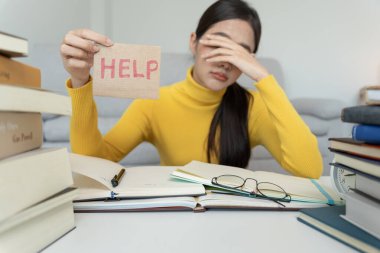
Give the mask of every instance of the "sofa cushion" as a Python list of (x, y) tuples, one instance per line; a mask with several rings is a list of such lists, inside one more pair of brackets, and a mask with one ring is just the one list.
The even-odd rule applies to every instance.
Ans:
[(326, 135), (329, 130), (330, 126), (330, 125), (329, 121), (324, 120), (313, 116), (307, 115), (300, 115), (301, 117), (308, 126), (313, 134), (317, 136), (319, 136)]
[(345, 106), (343, 102), (335, 99), (312, 98), (298, 98), (290, 100), (298, 113), (310, 115), (324, 119), (330, 120), (335, 118), (340, 117), (341, 109)]
[[(44, 130), (44, 141), (53, 142), (60, 142), (69, 141), (70, 122), (70, 118), (65, 116), (61, 116), (45, 121), (43, 126)], [(99, 127), (100, 132), (104, 135), (111, 127), (115, 125), (119, 118), (109, 118), (99, 117), (98, 121)]]
[[(121, 164), (127, 167), (135, 166), (152, 165), (159, 165), (160, 163), (160, 159), (158, 153), (156, 149), (152, 144), (145, 142), (144, 142), (139, 145), (129, 154), (120, 161)], [(70, 153), (71, 151), (70, 142), (44, 142), (43, 145), (44, 148), (61, 147), (66, 147)]]

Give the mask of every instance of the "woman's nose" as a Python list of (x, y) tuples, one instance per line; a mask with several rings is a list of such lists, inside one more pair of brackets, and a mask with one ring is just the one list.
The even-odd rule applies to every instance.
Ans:
[(231, 69), (231, 64), (227, 62), (221, 62), (219, 63), (219, 67), (220, 67), (228, 71), (229, 70)]

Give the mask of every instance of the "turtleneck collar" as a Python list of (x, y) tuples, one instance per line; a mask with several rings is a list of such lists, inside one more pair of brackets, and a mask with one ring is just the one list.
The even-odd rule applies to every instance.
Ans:
[(186, 95), (196, 102), (201, 103), (207, 105), (219, 104), (227, 88), (225, 88), (219, 91), (214, 91), (207, 88), (199, 84), (194, 80), (192, 75), (193, 67), (190, 67), (187, 71), (186, 81), (185, 79), (180, 85), (180, 89), (186, 93)]

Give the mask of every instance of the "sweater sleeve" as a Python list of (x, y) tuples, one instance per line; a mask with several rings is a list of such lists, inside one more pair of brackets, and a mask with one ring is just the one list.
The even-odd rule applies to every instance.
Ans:
[(263, 145), (273, 156), (284, 169), (295, 175), (310, 178), (320, 178), (323, 168), (321, 155), (318, 148), (318, 143), (316, 138), (298, 114), (288, 99), (286, 95), (273, 76), (268, 76), (255, 84), (258, 90), (255, 94), (253, 108), (251, 117), (252, 119), (250, 128), (253, 129), (250, 133), (250, 140), (253, 145)]
[(143, 103), (134, 101), (115, 125), (106, 135), (102, 136), (98, 128), (98, 117), (96, 105), (93, 98), (92, 85), (92, 80), (80, 88), (73, 88), (69, 79), (66, 84), (68, 92), (72, 100), (72, 115), (70, 125), (70, 142), (72, 150), (75, 153), (91, 156), (94, 156), (114, 161), (119, 161), (141, 142), (147, 139), (149, 134), (148, 126), (149, 108), (145, 108)]

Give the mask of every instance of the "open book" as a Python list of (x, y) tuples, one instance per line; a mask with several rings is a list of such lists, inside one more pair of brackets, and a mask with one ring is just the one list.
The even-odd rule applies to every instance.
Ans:
[(97, 201), (75, 202), (74, 207), (75, 212), (116, 212), (139, 211), (186, 210), (190, 210), (196, 212), (206, 211), (208, 209), (221, 209), (262, 210), (298, 210), (304, 208), (314, 208), (327, 206), (326, 204), (318, 203), (296, 202), (283, 203), (284, 207), (273, 201), (262, 199), (212, 192), (214, 191), (206, 190), (206, 195), (195, 197), (174, 197), (152, 198), (128, 199), (124, 199), (116, 201)]
[[(216, 185), (212, 183), (212, 178), (224, 175), (233, 175), (238, 176), (244, 179), (248, 178), (252, 178), (260, 182), (269, 182), (277, 185), (283, 188), (287, 194), (291, 195), (292, 202), (300, 202), (317, 203), (335, 205), (343, 204), (340, 197), (333, 189), (331, 185), (321, 180), (310, 179), (276, 173), (261, 171), (253, 171), (235, 167), (211, 164), (194, 161), (180, 168), (176, 169), (172, 174), (172, 177), (190, 182), (198, 183), (230, 191), (238, 193), (236, 194), (248, 195), (247, 192), (251, 192), (254, 188), (252, 180), (247, 182), (244, 186), (247, 189), (231, 189)], [(278, 196), (278, 192), (276, 192), (272, 189), (268, 189), (265, 193), (265, 195), (274, 197)]]
[(175, 167), (161, 166), (145, 166), (129, 168), (125, 168), (125, 173), (117, 186), (113, 187), (111, 181), (114, 176), (118, 174), (123, 167), (119, 164), (104, 159), (74, 154), (70, 154), (70, 160), (73, 173), (74, 186), (80, 189), (75, 201), (103, 200), (133, 198), (171, 197), (176, 196), (197, 196), (205, 194), (205, 189), (201, 184), (189, 183), (184, 183), (174, 179), (170, 178), (170, 174), (175, 170)]
[[(234, 195), (229, 192), (215, 191), (214, 187), (207, 190), (201, 183), (186, 182), (177, 179), (171, 176), (176, 170), (186, 168), (186, 166), (182, 167), (154, 166), (146, 166), (127, 168), (124, 176), (118, 186), (114, 188), (111, 184), (111, 180), (115, 174), (119, 172), (122, 166), (116, 163), (108, 161), (103, 159), (72, 154), (70, 158), (74, 176), (74, 185), (79, 188), (79, 193), (74, 203), (74, 210), (77, 212), (109, 212), (132, 211), (177, 210), (187, 210), (202, 211), (213, 208), (253, 209), (284, 210), (297, 210), (301, 208), (321, 207), (326, 205), (325, 202), (311, 203), (293, 201), (289, 203), (283, 203), (284, 207), (273, 201), (242, 196)], [(211, 165), (213, 166), (220, 167), (219, 165)]]

